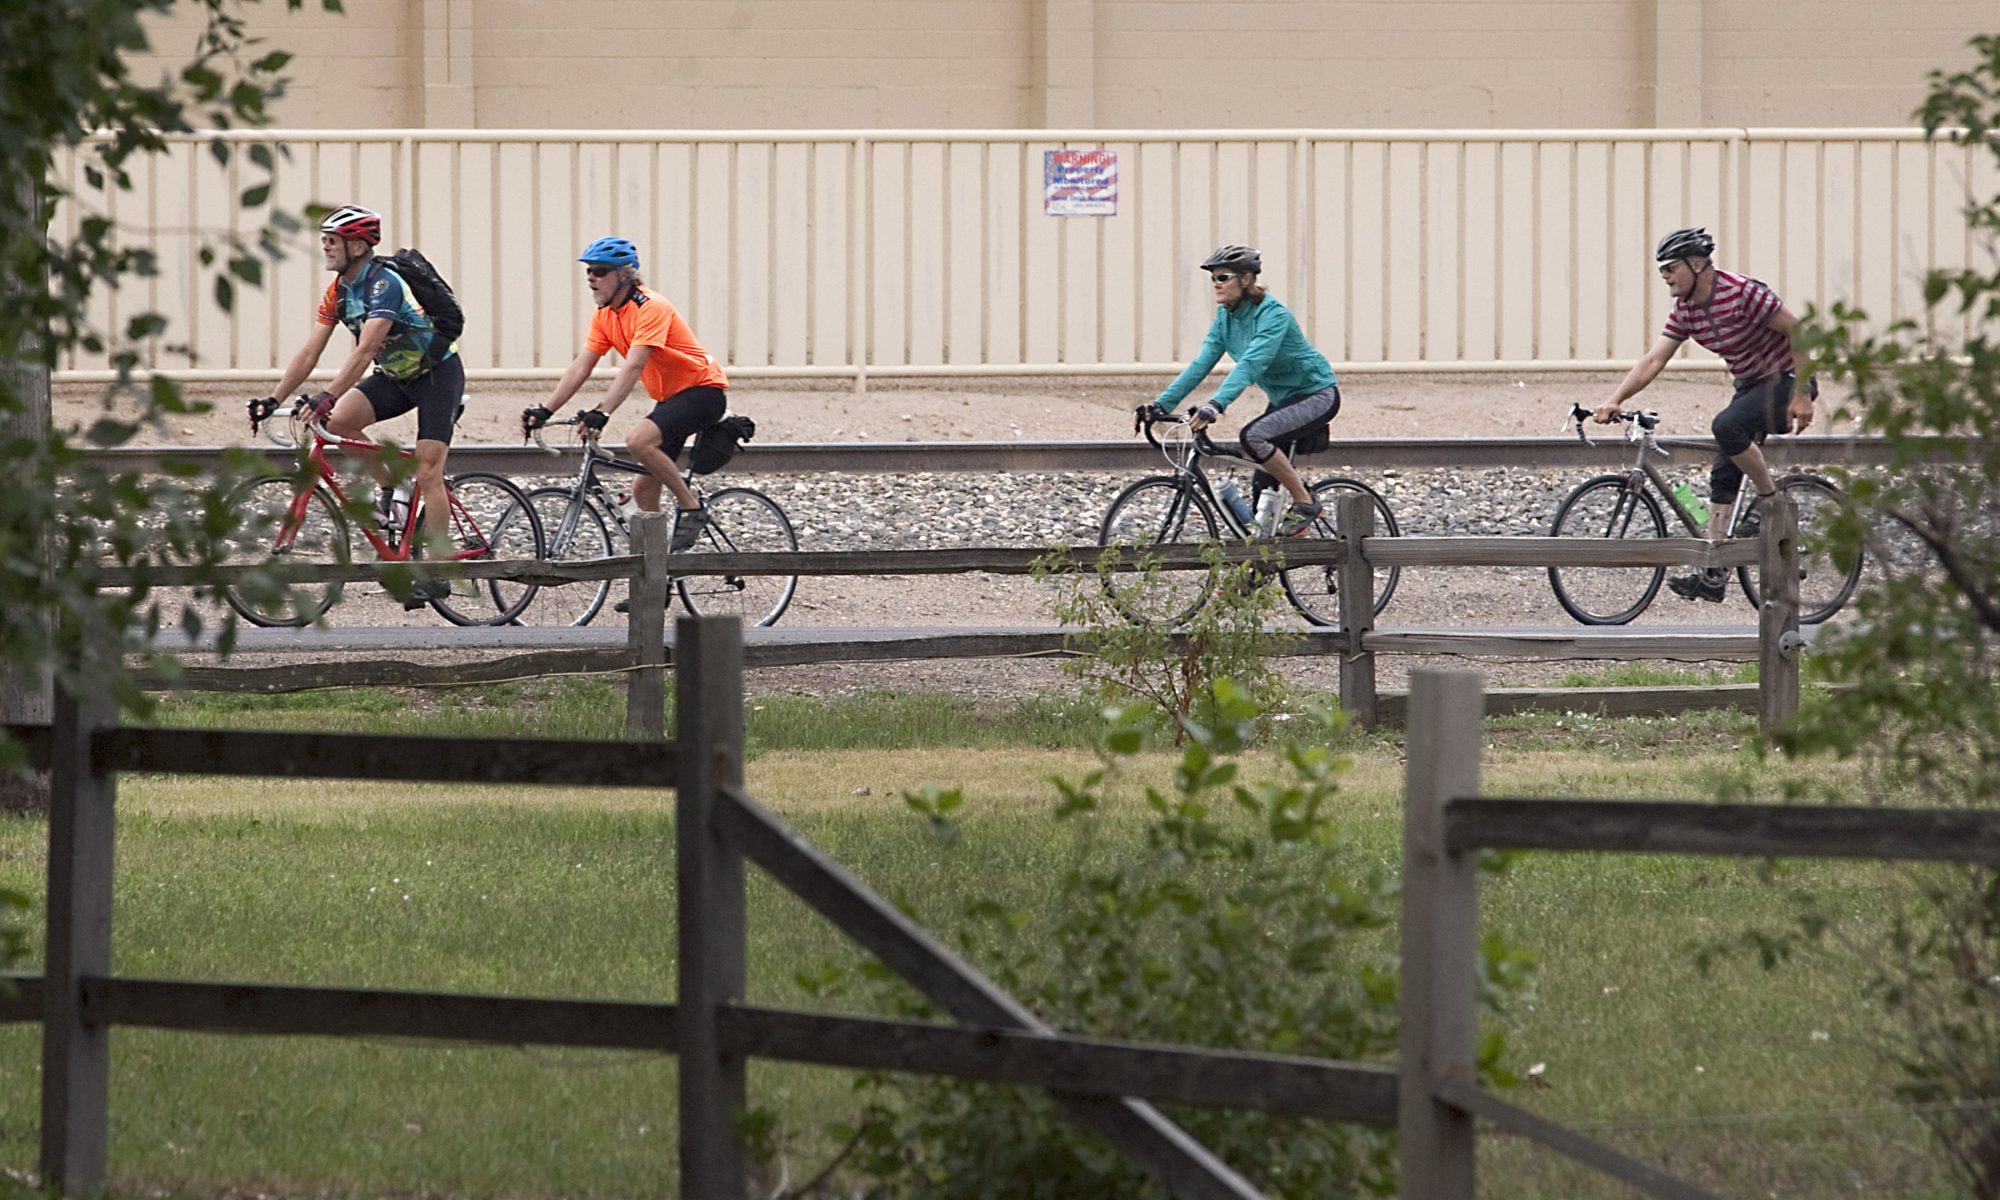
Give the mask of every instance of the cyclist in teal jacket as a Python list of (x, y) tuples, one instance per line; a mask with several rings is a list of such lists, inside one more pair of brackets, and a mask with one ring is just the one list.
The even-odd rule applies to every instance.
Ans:
[(1288, 492), (1293, 501), (1280, 532), (1291, 535), (1302, 532), (1322, 513), (1286, 453), (1301, 442), (1324, 444), (1324, 429), (1340, 408), (1338, 380), (1326, 358), (1309, 342), (1291, 312), (1257, 283), (1262, 261), (1256, 248), (1230, 244), (1215, 251), (1200, 266), (1210, 274), (1218, 310), (1195, 360), (1153, 401), (1137, 410), (1142, 420), (1152, 411), (1171, 413), (1211, 372), (1226, 352), (1235, 365), (1211, 398), (1194, 409), (1189, 422), (1195, 431), (1208, 427), (1252, 382), (1263, 388), (1270, 402), (1265, 412), (1245, 426), (1239, 437), (1245, 454)]

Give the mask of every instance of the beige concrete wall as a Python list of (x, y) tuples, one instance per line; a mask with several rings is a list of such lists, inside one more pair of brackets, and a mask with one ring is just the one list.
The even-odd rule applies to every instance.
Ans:
[[(277, 124), (293, 128), (936, 129), (1081, 128), (1613, 128), (1907, 126), (1930, 69), (1969, 64), (1968, 37), (2000, 28), (1995, 0), (1130, 0), (345, 0), (346, 16), (327, 15), (309, 0), (299, 14), (273, 2), (246, 7), (252, 31), (293, 54), (291, 93), (276, 106)], [(183, 16), (155, 23), (164, 55), (179, 59), (192, 48), (197, 27)]]

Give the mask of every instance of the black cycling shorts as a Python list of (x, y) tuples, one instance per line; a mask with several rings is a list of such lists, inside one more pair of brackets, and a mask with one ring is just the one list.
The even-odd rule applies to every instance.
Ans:
[(1730, 460), (1755, 444), (1762, 444), (1769, 434), (1784, 434), (1790, 431), (1789, 405), (1795, 380), (1790, 372), (1754, 380), (1738, 379), (1730, 404), (1712, 420), (1711, 428), (1721, 450), (1711, 470), (1710, 500), (1721, 503), (1733, 502), (1740, 490), (1744, 472)]
[(394, 418), (415, 409), (418, 413), (418, 441), (438, 441), (449, 445), (463, 404), (465, 377), (462, 359), (453, 353), (420, 376), (406, 380), (398, 379), (378, 370), (365, 377), (358, 386), (373, 408), (374, 423)]
[(704, 385), (697, 385), (673, 394), (656, 403), (646, 418), (654, 423), (661, 433), (661, 448), (671, 460), (678, 461), (688, 440), (722, 419), (728, 410), (725, 389)]

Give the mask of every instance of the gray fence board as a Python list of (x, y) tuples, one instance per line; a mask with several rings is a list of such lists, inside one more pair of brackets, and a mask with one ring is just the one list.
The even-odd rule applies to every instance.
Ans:
[(1452, 800), (1445, 814), (1447, 844), (1454, 850), (1492, 849), (1662, 853), (1762, 857), (1809, 857), (1910, 860), (2000, 864), (2000, 812), (1795, 805), (1744, 805), (1618, 800), (1555, 800), (1482, 797)]
[(579, 754), (577, 741), (553, 739), (475, 739), (427, 736), (124, 728), (98, 733), (91, 750), (101, 769), (201, 775), (360, 779), (378, 781), (560, 785), (579, 787), (673, 787), (677, 755), (672, 744), (617, 741), (593, 742), (588, 754)]

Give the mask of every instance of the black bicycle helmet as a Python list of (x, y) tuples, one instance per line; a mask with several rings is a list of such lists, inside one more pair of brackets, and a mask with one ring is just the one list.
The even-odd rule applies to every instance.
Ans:
[(1254, 247), (1232, 244), (1223, 246), (1213, 252), (1200, 266), (1200, 270), (1209, 271), (1226, 268), (1240, 273), (1257, 274), (1261, 272), (1261, 256)]
[(1660, 240), (1656, 249), (1656, 264), (1660, 265), (1695, 257), (1712, 257), (1716, 241), (1701, 227), (1689, 227), (1672, 231)]

